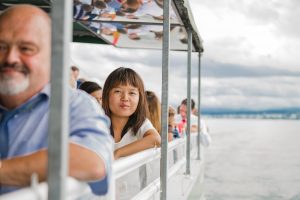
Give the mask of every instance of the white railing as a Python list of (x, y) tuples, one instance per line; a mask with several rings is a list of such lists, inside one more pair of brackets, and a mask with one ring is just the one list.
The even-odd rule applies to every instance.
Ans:
[[(1, 195), (0, 198), (2, 200), (42, 200), (47, 199), (48, 193), (48, 184), (45, 182), (38, 184), (36, 187), (34, 186), (18, 190), (14, 192), (8, 193), (4, 195)], [(78, 181), (74, 178), (68, 177), (67, 179), (67, 183), (66, 194), (67, 200), (76, 199), (81, 196), (90, 194), (91, 192), (90, 188), (89, 188), (88, 184)]]
[[(118, 194), (120, 187), (118, 189), (118, 183), (130, 180), (134, 177), (138, 177), (138, 183), (139, 188), (133, 193), (128, 195), (130, 199), (148, 199), (159, 193), (160, 187), (159, 171), (160, 157), (160, 148), (152, 148), (121, 159), (114, 161), (113, 166), (113, 175), (111, 184), (107, 195), (99, 197), (93, 195), (87, 183), (77, 181), (77, 180), (68, 176), (67, 183), (66, 194), (68, 200), (75, 199), (99, 199), (107, 200), (118, 199), (122, 198)], [(168, 179), (175, 175), (177, 171), (185, 165), (186, 161), (185, 152), (186, 154), (186, 139), (184, 138), (174, 140), (168, 144)], [(21, 189), (17, 191), (0, 196), (0, 200), (22, 200), (42, 200), (47, 199), (48, 187), (47, 182), (37, 184), (32, 184), (32, 186), (27, 188)], [(197, 137), (196, 134), (191, 134), (191, 149), (197, 149), (196, 141)], [(131, 190), (131, 187), (126, 189)]]

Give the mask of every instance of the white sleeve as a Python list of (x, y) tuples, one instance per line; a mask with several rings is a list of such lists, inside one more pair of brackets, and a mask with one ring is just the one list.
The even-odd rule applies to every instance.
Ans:
[(211, 138), (208, 132), (208, 129), (204, 121), (201, 118), (200, 123), (200, 129), (201, 127), (200, 136), (200, 141), (203, 146), (207, 147), (209, 146), (211, 142)]
[[(198, 128), (198, 117), (192, 114), (191, 115), (191, 125), (193, 126), (197, 126)], [(200, 120), (200, 124), (201, 126), (201, 122)]]
[(155, 129), (149, 119), (146, 118), (146, 119), (138, 131), (137, 134), (138, 139), (139, 139), (143, 138), (144, 134), (149, 130), (151, 129)]

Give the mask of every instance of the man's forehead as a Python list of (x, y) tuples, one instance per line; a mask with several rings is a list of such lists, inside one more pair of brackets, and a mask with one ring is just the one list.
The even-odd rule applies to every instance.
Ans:
[(9, 20), (0, 22), (0, 31), (1, 39), (5, 40), (9, 40), (10, 39), (19, 42), (25, 43), (29, 43), (42, 42), (39, 40), (46, 40), (50, 35), (50, 30), (46, 32), (47, 28), (45, 26), (41, 26), (41, 22), (36, 22), (36, 20), (34, 19), (26, 21), (18, 21), (10, 19)]
[(30, 5), (18, 5), (16, 6), (10, 7), (0, 14), (0, 25), (3, 24), (6, 26), (12, 25), (13, 26), (28, 26), (32, 24), (39, 24), (43, 25), (43, 29), (49, 25), (50, 27), (50, 18), (47, 13), (44, 12), (44, 11), (37, 7)]

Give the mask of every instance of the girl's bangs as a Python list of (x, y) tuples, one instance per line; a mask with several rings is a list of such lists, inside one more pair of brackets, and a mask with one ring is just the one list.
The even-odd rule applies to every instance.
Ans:
[(133, 86), (137, 88), (140, 88), (141, 87), (141, 83), (140, 82), (136, 76), (134, 74), (130, 73), (126, 72), (128, 73), (121, 73), (120, 72), (119, 77), (117, 77), (113, 82), (113, 88), (118, 86), (119, 85), (129, 85)]

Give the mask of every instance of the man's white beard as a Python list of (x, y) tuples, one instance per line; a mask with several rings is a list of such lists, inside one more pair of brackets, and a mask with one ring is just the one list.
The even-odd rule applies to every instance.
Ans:
[(4, 95), (8, 95), (10, 96), (18, 94), (26, 90), (29, 86), (29, 80), (28, 76), (26, 76), (20, 81), (8, 76), (2, 76), (2, 78), (0, 74), (0, 94)]

